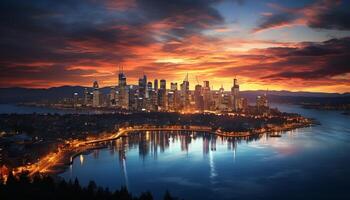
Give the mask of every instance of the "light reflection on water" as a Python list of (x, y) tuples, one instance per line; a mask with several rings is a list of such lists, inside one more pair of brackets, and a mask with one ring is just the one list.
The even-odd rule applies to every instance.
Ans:
[(282, 109), (289, 112), (294, 111), (309, 117), (313, 117), (320, 121), (323, 125), (289, 131), (279, 138), (264, 135), (244, 140), (217, 137), (209, 134), (179, 132), (175, 133), (161, 132), (134, 133), (109, 144), (107, 148), (93, 151), (75, 159), (71, 169), (60, 175), (67, 179), (78, 177), (81, 183), (87, 184), (89, 180), (95, 180), (98, 185), (115, 189), (123, 185), (134, 193), (139, 193), (147, 190), (152, 192), (159, 200), (167, 189), (174, 195), (186, 199), (275, 199), (279, 198), (288, 199), (345, 199), (350, 196), (348, 190), (350, 175), (350, 132), (349, 117), (333, 111), (325, 111), (307, 110), (292, 106), (277, 105)]

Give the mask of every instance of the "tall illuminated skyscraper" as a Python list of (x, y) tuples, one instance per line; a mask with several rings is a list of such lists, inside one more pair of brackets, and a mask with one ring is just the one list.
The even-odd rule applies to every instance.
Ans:
[(168, 109), (172, 111), (176, 111), (178, 106), (177, 107), (178, 101), (178, 94), (177, 83), (171, 82), (170, 86), (170, 90), (167, 95), (168, 107)]
[(158, 79), (154, 79), (154, 90), (157, 91), (158, 91)]
[(111, 87), (109, 97), (109, 106), (115, 106), (116, 104), (116, 93), (117, 95), (115, 87)]
[(180, 85), (181, 89), (181, 104), (183, 109), (187, 109), (188, 108), (190, 104), (189, 93), (189, 87), (188, 74), (186, 74), (185, 79), (184, 79), (182, 84)]
[(92, 106), (95, 107), (99, 107), (100, 105), (100, 95), (99, 86), (97, 81), (94, 81), (93, 86), (93, 101)]
[(209, 81), (204, 81), (203, 88), (202, 87), (203, 102), (204, 110), (210, 110), (211, 108), (211, 103), (212, 105), (211, 101), (212, 101), (210, 88)]
[(202, 92), (202, 86), (199, 84), (198, 83), (195, 87), (194, 95), (196, 110), (203, 111), (204, 107), (203, 97)]
[(166, 80), (162, 79), (161, 81), (160, 79), (160, 87), (158, 91), (158, 105), (162, 111), (166, 110), (167, 109), (166, 92)]
[(126, 77), (123, 71), (123, 68), (119, 68), (118, 81), (118, 107), (125, 109), (128, 109), (129, 105), (129, 97), (127, 84), (126, 79)]
[(239, 86), (237, 82), (237, 80), (238, 79), (234, 78), (233, 83), (233, 87), (231, 88), (232, 104), (232, 108), (234, 111), (238, 111), (239, 107)]
[(84, 88), (83, 101), (83, 105), (85, 106), (87, 106), (91, 103), (90, 98), (91, 100), (90, 95), (90, 94), (88, 90), (88, 88)]

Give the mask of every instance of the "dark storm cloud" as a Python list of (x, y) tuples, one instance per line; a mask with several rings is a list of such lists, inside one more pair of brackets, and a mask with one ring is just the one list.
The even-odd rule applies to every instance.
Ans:
[(350, 3), (349, 1), (333, 0), (319, 0), (312, 4), (301, 8), (284, 8), (279, 6), (273, 5), (278, 9), (277, 13), (272, 13), (268, 15), (263, 16), (258, 23), (258, 27), (253, 30), (256, 32), (272, 28), (277, 28), (282, 26), (286, 26), (296, 24), (304, 24), (312, 28), (326, 29), (343, 30), (350, 30), (350, 8), (349, 10)]
[(338, 30), (350, 30), (350, 12), (349, 5), (345, 5), (338, 7), (335, 9), (326, 10), (325, 12), (321, 12), (316, 14), (315, 18), (311, 19), (308, 21), (308, 25), (313, 28), (331, 29)]
[(92, 1), (94, 0), (62, 0), (58, 1), (50, 0), (46, 1), (42, 0), (33, 1), (21, 0), (3, 0), (1, 3), (0, 34), (1, 38), (0, 42), (1, 46), (0, 51), (1, 55), (0, 62), (5, 62), (45, 60), (60, 61), (64, 62), (86, 57), (97, 59), (102, 58), (111, 59), (111, 55), (117, 57), (130, 56), (118, 51), (113, 54), (102, 51), (94, 54), (84, 53), (73, 53), (70, 51), (61, 51), (63, 50), (75, 48), (71, 46), (72, 42), (90, 42), (89, 46), (94, 47), (105, 46), (108, 50), (119, 47), (117, 45), (147, 45), (156, 42), (154, 33), (146, 26), (166, 20), (164, 23), (169, 23), (168, 36), (161, 39), (170, 39), (172, 34), (177, 40), (188, 34), (195, 34), (208, 27), (217, 23), (223, 22), (222, 16), (210, 6), (218, 2), (215, 0), (194, 0), (190, 1), (186, 0), (174, 0), (170, 1), (158, 0), (139, 0), (135, 1), (136, 7), (123, 11), (111, 10), (107, 7), (113, 0)]
[[(320, 43), (303, 43), (300, 48), (294, 48), (286, 49), (281, 53), (274, 53), (273, 56), (283, 56), (283, 60), (273, 64), (273, 67), (278, 67), (282, 68), (281, 72), (269, 75), (262, 78), (269, 79), (291, 78), (312, 79), (316, 79), (336, 76), (340, 75), (344, 75), (350, 72), (350, 36), (345, 38), (337, 39), (333, 39)], [(283, 70), (283, 67), (288, 67), (293, 66), (294, 70)], [(273, 52), (273, 49), (268, 49), (269, 53)], [(306, 65), (309, 68), (305, 69)]]

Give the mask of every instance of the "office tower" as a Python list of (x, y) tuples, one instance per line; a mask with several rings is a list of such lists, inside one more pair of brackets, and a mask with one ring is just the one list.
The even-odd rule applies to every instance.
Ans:
[(239, 98), (239, 109), (242, 109), (244, 112), (248, 107), (248, 102), (246, 98)]
[(256, 106), (258, 109), (263, 108), (268, 108), (268, 102), (267, 95), (265, 92), (264, 95), (260, 96), (257, 96), (256, 102)]
[(89, 93), (88, 88), (84, 88), (83, 100), (83, 104), (84, 106), (88, 106), (90, 103), (90, 102), (89, 99), (90, 101), (89, 95), (90, 97)]
[(76, 107), (78, 106), (79, 102), (79, 96), (77, 92), (73, 93), (73, 106)]
[(218, 96), (216, 97), (218, 97), (217, 101), (216, 108), (217, 109), (221, 111), (223, 111), (227, 110), (228, 97), (229, 96), (225, 94), (224, 89), (222, 84), (221, 87), (218, 92)]
[(147, 90), (146, 88), (147, 93), (146, 94), (146, 98), (152, 98), (150, 96), (152, 92), (153, 88), (152, 87), (152, 82), (148, 82), (147, 85)]
[(123, 72), (123, 68), (121, 69), (119, 69), (118, 82), (118, 107), (125, 109), (128, 109), (129, 105), (129, 99), (128, 88), (126, 80), (126, 77), (124, 73)]
[(225, 97), (223, 85), (221, 85), (221, 88), (219, 90), (219, 104), (223, 104), (224, 102), (224, 95)]
[(177, 83), (171, 82), (170, 90), (173, 91), (177, 91)]
[(178, 101), (178, 96), (177, 83), (175, 83), (171, 82), (170, 87), (170, 91), (168, 93), (167, 98), (168, 104), (167, 102), (168, 106), (168, 110), (175, 111), (176, 111), (178, 106), (177, 107)]
[(97, 81), (94, 81), (93, 86), (93, 104), (92, 102), (93, 107), (99, 107), (100, 105), (100, 95), (99, 86)]
[(129, 85), (128, 88), (128, 105), (127, 109), (132, 110), (137, 110), (139, 107), (138, 102), (139, 104), (138, 97), (138, 86), (136, 85)]
[(167, 90), (166, 89), (166, 80), (162, 79), (161, 81), (160, 79), (160, 88), (159, 89)]
[(202, 90), (203, 100), (204, 110), (210, 110), (211, 108), (212, 101), (210, 88), (209, 81), (205, 81), (203, 82), (204, 84)]
[(109, 96), (109, 106), (115, 106), (116, 104), (116, 93), (117, 95), (115, 87), (111, 87), (110, 93)]
[(239, 95), (239, 86), (237, 82), (237, 79), (235, 78), (233, 83), (233, 87), (231, 88), (232, 102), (232, 107), (233, 111), (238, 111), (238, 107)]
[(175, 92), (173, 91), (169, 91), (167, 94), (167, 106), (168, 104), (167, 110), (171, 111), (175, 111), (175, 104), (176, 106), (175, 97)]
[(145, 109), (146, 102), (147, 86), (147, 78), (145, 74), (142, 79), (141, 77), (139, 80), (138, 87), (138, 91), (137, 96), (138, 94), (137, 102), (138, 100), (137, 104), (138, 110), (145, 110), (146, 108)]
[(182, 84), (180, 85), (181, 89), (181, 105), (183, 109), (188, 109), (190, 104), (189, 93), (189, 87), (188, 74), (187, 74), (184, 79)]
[(260, 95), (256, 97), (256, 107), (259, 108), (263, 107), (264, 103), (262, 96), (261, 97)]
[(196, 110), (201, 111), (203, 111), (204, 107), (203, 97), (202, 92), (202, 86), (198, 84), (195, 87), (194, 95), (195, 105)]
[(268, 90), (267, 89), (263, 96), (264, 100), (264, 105), (265, 107), (269, 107), (268, 103), (268, 99), (267, 94)]
[(158, 91), (158, 80), (156, 78), (154, 81), (154, 90), (157, 91)]
[(162, 79), (161, 81), (160, 79), (160, 87), (158, 91), (158, 105), (161, 111), (165, 111), (167, 108), (166, 102), (167, 104), (166, 97), (166, 80)]
[(141, 77), (139, 80), (139, 97), (144, 98), (146, 97), (147, 89), (147, 78), (145, 74), (142, 79)]

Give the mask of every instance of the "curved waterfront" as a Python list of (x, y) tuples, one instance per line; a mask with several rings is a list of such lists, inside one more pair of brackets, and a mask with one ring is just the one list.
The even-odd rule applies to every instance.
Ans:
[(108, 148), (87, 152), (83, 155), (75, 158), (71, 167), (65, 172), (60, 175), (67, 179), (78, 177), (82, 184), (87, 184), (89, 180), (95, 180), (100, 185), (114, 189), (124, 185), (132, 192), (137, 193), (148, 190), (158, 198), (163, 195), (165, 190), (169, 190), (176, 196), (187, 199), (213, 199), (222, 198), (231, 199), (237, 197), (241, 199), (257, 199), (285, 198), (287, 192), (290, 199), (301, 197), (332, 199), (346, 197), (348, 185), (347, 181), (350, 177), (350, 159), (349, 153), (350, 132), (349, 117), (336, 111), (328, 111), (308, 110), (293, 106), (278, 105), (279, 109), (289, 112), (296, 112), (308, 117), (312, 117), (318, 120), (322, 125), (287, 132), (278, 138), (264, 135), (250, 139), (250, 141), (218, 137), (209, 134), (180, 132), (176, 133), (164, 132), (133, 133), (110, 144)]

